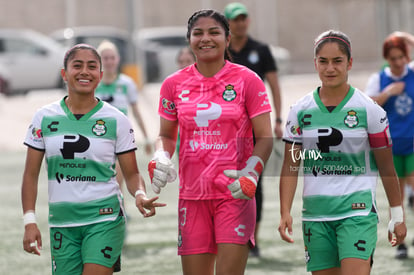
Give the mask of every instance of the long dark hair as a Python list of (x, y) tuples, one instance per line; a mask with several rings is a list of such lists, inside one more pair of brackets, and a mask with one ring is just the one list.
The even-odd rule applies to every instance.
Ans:
[[(191, 32), (195, 24), (199, 18), (204, 17), (209, 17), (213, 19), (220, 24), (223, 28), (224, 29), (226, 38), (230, 35), (229, 23), (228, 22), (225, 16), (221, 13), (215, 10), (211, 9), (205, 9), (197, 11), (188, 19), (187, 26), (187, 38), (188, 42), (190, 40)], [(224, 58), (228, 60), (232, 61), (231, 55), (230, 54), (227, 48), (226, 49)]]

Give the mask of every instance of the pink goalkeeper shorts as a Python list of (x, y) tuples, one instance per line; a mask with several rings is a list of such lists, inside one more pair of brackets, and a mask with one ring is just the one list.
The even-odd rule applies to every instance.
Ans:
[(179, 199), (178, 228), (178, 255), (187, 255), (207, 253), (217, 254), (217, 244), (221, 243), (242, 244), (246, 244), (250, 242), (250, 246), (254, 246), (254, 234), (256, 218), (256, 206), (255, 199), (249, 200), (235, 199), (197, 200), (187, 200)]

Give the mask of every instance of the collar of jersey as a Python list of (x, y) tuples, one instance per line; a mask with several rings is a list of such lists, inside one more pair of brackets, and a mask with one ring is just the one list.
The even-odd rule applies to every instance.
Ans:
[(354, 94), (355, 88), (351, 86), (350, 86), (349, 90), (347, 94), (343, 100), (336, 106), (332, 112), (330, 112), (322, 102), (319, 95), (319, 91), (320, 87), (319, 87), (314, 90), (313, 95), (315, 101), (321, 111), (325, 113), (335, 113), (340, 111), (349, 100), (352, 96)]
[(64, 111), (66, 115), (67, 115), (69, 119), (77, 121), (85, 121), (87, 120), (99, 110), (102, 108), (103, 104), (103, 102), (98, 98), (97, 97), (98, 102), (96, 106), (90, 111), (86, 114), (85, 114), (79, 119), (78, 120), (75, 116), (69, 109), (65, 103), (65, 99), (68, 97), (66, 95), (61, 101), (60, 103), (61, 107)]

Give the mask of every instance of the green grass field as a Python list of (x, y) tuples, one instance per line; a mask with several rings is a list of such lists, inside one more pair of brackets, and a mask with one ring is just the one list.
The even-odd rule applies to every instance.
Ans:
[[(24, 152), (10, 152), (0, 154), (0, 184), (1, 217), (0, 230), (2, 237), (0, 241), (0, 274), (37, 275), (51, 274), (48, 230), (47, 221), (47, 184), (43, 167), (39, 185), (39, 192), (37, 204), (37, 220), (42, 233), (44, 245), (41, 257), (28, 254), (22, 250), (23, 229), (20, 196), (21, 180), (25, 156)], [(127, 213), (129, 217), (127, 238), (122, 258), (122, 274), (145, 274), (166, 275), (181, 274), (180, 258), (176, 254), (177, 230), (177, 199), (178, 189), (176, 183), (172, 183), (161, 192), (160, 201), (168, 203), (167, 207), (159, 209), (155, 217), (143, 219), (134, 207), (132, 197), (126, 196)], [(264, 209), (259, 240), (262, 257), (249, 259), (246, 274), (254, 275), (299, 274), (309, 274), (305, 270), (303, 243), (301, 237), (300, 215), (301, 201), (301, 184), (299, 184), (294, 204), (294, 244), (289, 244), (281, 241), (277, 229), (279, 221), (278, 177), (272, 176), (266, 176), (264, 182)], [(379, 238), (374, 260), (373, 274), (414, 274), (414, 247), (409, 247), (410, 258), (404, 261), (394, 260), (395, 249), (390, 247), (387, 241), (386, 229), (388, 221), (387, 204), (382, 185), (378, 183), (377, 201), (380, 211)], [(266, 168), (266, 175), (274, 174), (280, 169), (280, 161), (277, 154), (273, 154)], [(407, 225), (409, 229), (407, 241), (410, 245), (413, 239), (414, 215), (410, 210), (407, 214)], [(139, 167), (146, 180), (148, 193), (151, 194), (146, 168), (148, 158), (139, 156)]]

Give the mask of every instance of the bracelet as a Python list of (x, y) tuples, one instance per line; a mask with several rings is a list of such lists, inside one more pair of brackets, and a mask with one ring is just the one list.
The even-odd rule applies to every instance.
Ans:
[(282, 119), (280, 118), (276, 118), (275, 122), (276, 121), (278, 123), (282, 123)]
[(23, 220), (25, 227), (28, 223), (29, 224), (35, 223), (36, 225), (36, 218), (34, 210), (29, 210), (25, 212), (23, 216)]
[(146, 192), (140, 189), (138, 189), (135, 193), (135, 195), (133, 196), (138, 197), (136, 196), (141, 195), (146, 196)]

